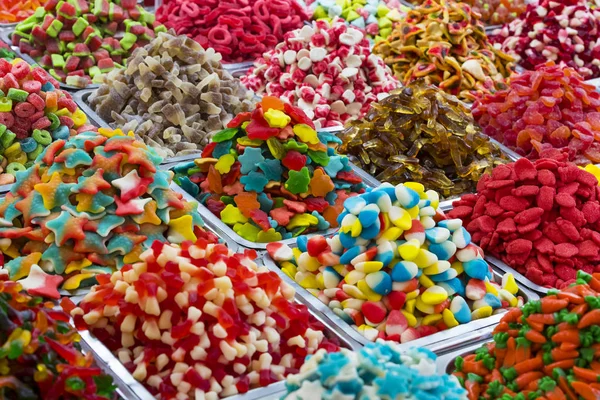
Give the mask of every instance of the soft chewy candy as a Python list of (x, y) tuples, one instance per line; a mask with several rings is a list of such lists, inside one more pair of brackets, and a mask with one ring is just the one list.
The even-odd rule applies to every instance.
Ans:
[(348, 399), (365, 399), (376, 400), (409, 398), (414, 399), (467, 400), (466, 390), (462, 389), (456, 378), (446, 374), (440, 375), (436, 373), (436, 355), (431, 351), (420, 348), (412, 348), (407, 351), (400, 351), (394, 343), (379, 341), (375, 343), (370, 343), (356, 353), (343, 348), (338, 352), (329, 354), (322, 350), (307, 358), (299, 373), (288, 377), (286, 383), (287, 392), (280, 400), (296, 400), (327, 399), (343, 396)]
[(167, 30), (155, 20), (155, 16), (147, 11), (134, 0), (72, 0), (66, 1), (48, 0), (43, 9), (39, 7), (33, 15), (17, 25), (12, 36), (12, 44), (19, 47), (19, 51), (32, 57), (57, 80), (68, 85), (79, 87), (85, 87), (93, 81), (98, 80), (101, 75), (113, 69), (122, 67), (125, 60), (137, 47), (147, 44), (157, 32)]
[(541, 301), (530, 301), (520, 309), (516, 308), (508, 312), (494, 330), (493, 341), (480, 348), (473, 353), (456, 359), (454, 375), (467, 390), (469, 400), (484, 399), (496, 400), (555, 399), (576, 399), (593, 400), (598, 398), (600, 390), (597, 349), (600, 344), (600, 274), (589, 275), (579, 270), (575, 284), (560, 291), (552, 290)]
[(241, 80), (243, 84), (257, 93), (278, 97), (292, 105), (300, 107), (315, 123), (317, 127), (341, 126), (346, 122), (360, 117), (366, 113), (370, 103), (386, 96), (389, 91), (397, 87), (398, 83), (381, 59), (371, 53), (369, 42), (361, 29), (345, 25), (342, 20), (336, 18), (331, 24), (326, 21), (317, 21), (287, 34), (285, 40), (273, 50), (267, 52), (255, 62), (255, 66)]
[(578, 164), (600, 163), (600, 95), (593, 86), (583, 82), (583, 78), (571, 68), (562, 68), (551, 62), (537, 67), (535, 71), (526, 71), (511, 78), (508, 87), (493, 94), (482, 96), (473, 106), (473, 116), (486, 134), (504, 144), (519, 154), (531, 159), (564, 156)]
[[(461, 2), (470, 5), (474, 13), (481, 14), (481, 19), (487, 26), (492, 25), (499, 25), (511, 22), (525, 12), (527, 7), (527, 4), (525, 0), (463, 0)], [(411, 3), (418, 4), (424, 3), (422, 0), (412, 0)]]
[(58, 88), (58, 83), (39, 67), (32, 67), (22, 60), (16, 59), (11, 62), (0, 58), (0, 166), (4, 174), (0, 175), (0, 184), (13, 183), (15, 174), (33, 165), (35, 159), (49, 145), (56, 140), (68, 138), (82, 132), (94, 132), (96, 128), (88, 124), (87, 117), (78, 107), (69, 93)]
[(370, 340), (379, 338), (403, 343), (485, 317), (522, 303), (515, 280), (511, 274), (505, 275), (501, 285), (495, 280), (480, 248), (471, 242), (471, 237), (459, 219), (448, 219), (438, 207), (439, 197), (436, 191), (425, 191), (420, 183), (409, 182), (395, 186), (387, 183), (345, 201), (344, 210), (338, 217), (340, 231), (331, 237), (318, 236), (298, 238), (295, 249), (278, 242), (267, 245), (268, 252), (286, 274), (321, 300), (336, 314)]
[(62, 289), (69, 290), (94, 284), (98, 274), (110, 273), (126, 264), (138, 261), (140, 254), (155, 240), (177, 243), (187, 240), (194, 240), (201, 231), (202, 220), (196, 210), (197, 203), (183, 201), (180, 195), (169, 188), (172, 173), (158, 169), (161, 158), (131, 135), (125, 135), (120, 131), (101, 128), (98, 133), (84, 132), (66, 141), (61, 139), (48, 146), (38, 157), (35, 164), (26, 170), (18, 172), (16, 182), (0, 204), (0, 247), (3, 269), (7, 271), (11, 280), (18, 280), (29, 293), (54, 298), (60, 297), (57, 289), (62, 283)]
[(549, 159), (542, 159), (532, 162), (526, 159), (521, 159), (514, 163), (496, 167), (491, 174), (483, 176), (478, 185), (476, 194), (466, 195), (453, 203), (454, 209), (448, 213), (450, 218), (462, 218), (474, 242), (478, 244), (489, 254), (499, 258), (538, 285), (562, 288), (574, 282), (578, 269), (589, 273), (600, 271), (600, 233), (600, 209), (598, 180), (593, 174), (579, 168), (575, 164)]
[(188, 241), (178, 246), (156, 242), (141, 255), (141, 262), (126, 266), (111, 276), (103, 275), (77, 308), (69, 301), (68, 307), (78, 329), (87, 329), (106, 345), (132, 373), (158, 399), (190, 398), (203, 399), (217, 399), (241, 393), (282, 380), (289, 374), (298, 372), (306, 356), (319, 351), (338, 351), (337, 340), (325, 337), (324, 326), (311, 316), (305, 306), (294, 302), (294, 289), (283, 283), (275, 273), (255, 263), (256, 252), (249, 250), (237, 254), (216, 241), (216, 236), (206, 233), (195, 243)]
[(11, 61), (16, 58), (16, 55), (5, 42), (0, 42), (0, 58), (7, 59), (5, 60)]
[(2, 371), (0, 381), (0, 399), (34, 399), (57, 400), (95, 399), (99, 400), (115, 398), (115, 387), (110, 376), (103, 374), (100, 368), (96, 367), (91, 353), (82, 354), (80, 347), (78, 333), (69, 323), (69, 315), (62, 311), (54, 309), (54, 304), (50, 302), (44, 303), (40, 297), (33, 297), (21, 292), (22, 288), (19, 283), (7, 281), (7, 275), (0, 273), (0, 364)]
[(252, 113), (248, 112), (239, 114), (228, 124), (226, 129), (216, 134), (212, 142), (204, 149), (201, 159), (175, 167), (175, 181), (191, 194), (201, 200), (203, 204), (242, 237), (253, 242), (273, 242), (312, 232), (338, 227), (337, 218), (342, 209), (342, 203), (348, 197), (364, 191), (362, 179), (353, 172), (346, 156), (338, 155), (328, 144), (334, 142), (339, 144), (339, 139), (330, 134), (316, 132), (310, 119), (299, 109), (267, 95)]
[(252, 95), (239, 82), (223, 69), (220, 63), (220, 55), (210, 48), (205, 50), (192, 39), (161, 32), (145, 47), (136, 49), (128, 60), (126, 69), (115, 69), (105, 76), (103, 85), (90, 96), (90, 105), (103, 120), (126, 131), (132, 131), (148, 145), (154, 148), (161, 156), (170, 157), (196, 153), (209, 143), (211, 136), (224, 128), (237, 113), (250, 110), (252, 106), (249, 99)]
[(0, 24), (12, 24), (23, 20), (31, 16), (35, 12), (37, 8), (45, 5), (50, 0), (2, 0), (0, 3)]

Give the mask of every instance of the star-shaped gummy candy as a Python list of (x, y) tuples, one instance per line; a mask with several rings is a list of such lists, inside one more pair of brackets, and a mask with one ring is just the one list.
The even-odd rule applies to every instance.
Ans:
[(285, 188), (289, 191), (294, 194), (306, 193), (308, 190), (310, 181), (310, 177), (309, 172), (307, 167), (303, 167), (300, 171), (289, 170), (289, 177), (285, 183)]

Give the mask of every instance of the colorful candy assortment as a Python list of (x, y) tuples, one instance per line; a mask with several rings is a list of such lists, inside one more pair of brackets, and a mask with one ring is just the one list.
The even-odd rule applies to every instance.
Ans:
[(326, 304), (336, 314), (372, 341), (379, 338), (403, 343), (488, 316), (502, 309), (522, 304), (523, 300), (518, 294), (518, 288), (512, 275), (505, 275), (500, 285), (496, 282), (480, 248), (471, 242), (471, 237), (459, 219), (448, 219), (438, 207), (439, 197), (437, 192), (430, 190), (425, 193), (424, 186), (413, 181), (395, 186), (386, 183), (361, 195), (347, 199), (344, 203), (344, 210), (338, 217), (340, 231), (330, 238), (322, 236), (298, 237), (296, 249), (280, 243), (267, 244), (268, 253), (281, 267), (284, 272)]
[(254, 111), (239, 114), (228, 124), (226, 129), (216, 134), (195, 163), (179, 165), (174, 169), (176, 173), (175, 182), (179, 184), (189, 193), (201, 200), (212, 213), (218, 216), (239, 235), (248, 241), (268, 243), (338, 226), (336, 217), (341, 213), (343, 201), (348, 197), (364, 191), (362, 179), (353, 172), (346, 156), (337, 155), (329, 143), (341, 143), (338, 138), (331, 134), (316, 132), (311, 121), (299, 108), (291, 106), (274, 97), (266, 96)]
[(16, 55), (10, 48), (6, 43), (0, 42), (0, 58), (5, 59), (9, 61), (11, 61), (16, 58)]
[(564, 0), (560, 1), (544, 0), (535, 0), (528, 4), (526, 12), (520, 14), (519, 18), (497, 30), (491, 40), (500, 43), (502, 50), (515, 57), (518, 63), (526, 69), (532, 69), (550, 60), (562, 66), (568, 66), (573, 68), (586, 79), (600, 77), (600, 26), (596, 16), (589, 9), (585, 0)]
[(317, 128), (343, 125), (347, 121), (359, 118), (367, 112), (370, 103), (386, 96), (389, 91), (396, 88), (398, 84), (380, 58), (371, 53), (369, 42), (364, 36), (364, 32), (352, 26), (347, 26), (341, 19), (336, 19), (330, 24), (326, 21), (317, 21), (287, 34), (284, 41), (255, 62), (255, 67), (241, 78), (243, 84), (257, 93), (278, 97), (292, 105), (300, 107), (315, 124)]
[(589, 273), (597, 272), (600, 261), (599, 253), (600, 247), (600, 209), (598, 181), (593, 174), (579, 168), (574, 164), (545, 158), (532, 162), (526, 159), (521, 159), (514, 163), (496, 167), (490, 175), (486, 175), (479, 181), (477, 194), (466, 195), (453, 203), (454, 209), (448, 213), (449, 217), (462, 219), (474, 243), (479, 244), (486, 253), (499, 258), (538, 285), (563, 288), (575, 281), (577, 271), (582, 270)]
[(253, 60), (261, 56), (265, 52), (272, 49), (283, 40), (286, 33), (299, 28), (309, 19), (309, 12), (295, 0), (234, 0), (226, 2), (215, 0), (163, 0), (156, 14), (159, 21), (163, 23), (169, 28), (173, 28), (178, 35), (184, 34), (194, 39), (204, 48), (212, 48), (223, 55), (224, 62), (237, 62)]
[(209, 143), (211, 136), (224, 128), (237, 113), (251, 109), (250, 94), (241, 84), (222, 68), (219, 55), (212, 49), (204, 50), (199, 44), (185, 36), (174, 36), (170, 33), (161, 33), (146, 46), (136, 49), (128, 60), (126, 69), (115, 69), (105, 76), (104, 83), (90, 98), (90, 105), (103, 120), (126, 131), (132, 131), (148, 145), (154, 148), (162, 157), (173, 157), (197, 152)]
[(600, 162), (600, 95), (593, 86), (584, 83), (582, 77), (570, 68), (562, 68), (550, 62), (537, 67), (535, 71), (526, 71), (511, 78), (508, 88), (489, 95), (485, 95), (473, 105), (473, 116), (486, 134), (504, 144), (518, 153), (530, 159), (546, 157), (565, 157), (580, 165)]
[(472, 102), (483, 93), (493, 92), (504, 87), (504, 81), (510, 74), (514, 66), (511, 57), (494, 48), (487, 38), (482, 24), (473, 13), (467, 4), (450, 0), (429, 0), (409, 12), (407, 18), (396, 25), (388, 38), (375, 45), (373, 53), (382, 57), (387, 65), (391, 67), (396, 77), (405, 85), (417, 79), (424, 79), (426, 83), (433, 84), (465, 101)]
[(589, 275), (580, 271), (575, 285), (559, 291), (554, 290), (541, 300), (529, 302), (520, 309), (516, 308), (508, 312), (494, 331), (494, 341), (478, 349), (475, 353), (455, 359), (455, 375), (467, 391), (469, 400), (488, 399), (492, 400), (521, 399), (597, 399), (600, 391), (598, 358), (596, 354), (600, 341), (600, 274)]
[(282, 282), (275, 273), (255, 264), (256, 252), (250, 250), (236, 254), (222, 244), (217, 244), (215, 235), (205, 233), (196, 243), (184, 242), (181, 247), (156, 242), (141, 257), (142, 261), (125, 267), (111, 276), (99, 276), (100, 285), (93, 287), (76, 309), (70, 301), (65, 302), (79, 329), (89, 328), (152, 393), (162, 399), (185, 397), (215, 399), (237, 394), (281, 380), (288, 374), (298, 372), (306, 356), (319, 350), (334, 351), (339, 349), (338, 344), (324, 336), (324, 327), (309, 314), (305, 306), (293, 302), (294, 290)]
[(41, 298), (35, 298), (21, 292), (21, 285), (14, 282), (6, 281), (7, 276), (0, 273), (0, 367), (1, 371), (0, 384), (0, 399), (24, 399), (67, 400), (86, 399), (103, 400), (115, 398), (115, 387), (110, 376), (104, 375), (100, 369), (95, 366), (91, 353), (82, 354), (78, 343), (79, 337), (77, 332), (69, 323), (69, 315), (61, 311), (53, 309), (53, 303), (43, 303)]
[(0, 24), (11, 24), (25, 20), (33, 15), (38, 7), (42, 7), (50, 0), (3, 0), (0, 4)]
[(196, 210), (197, 204), (183, 201), (180, 195), (168, 188), (172, 173), (157, 169), (161, 159), (153, 151), (134, 139), (132, 134), (127, 136), (121, 132), (100, 128), (99, 133), (83, 132), (68, 140), (60, 139), (49, 145), (38, 157), (35, 164), (26, 170), (17, 172), (17, 179), (11, 190), (0, 202), (0, 238), (1, 264), (11, 280), (18, 280), (28, 293), (54, 298), (60, 297), (57, 288), (71, 290), (96, 283), (96, 275), (110, 273), (126, 264), (138, 261), (140, 254), (156, 240), (178, 243), (187, 240), (194, 240), (201, 229), (202, 220)]
[(454, 97), (433, 86), (428, 86), (422, 81), (416, 81), (403, 88), (392, 92), (390, 96), (374, 104), (363, 119), (351, 122), (340, 135), (343, 144), (337, 150), (349, 156), (352, 161), (379, 180), (396, 184), (408, 181), (418, 181), (428, 189), (437, 190), (443, 198), (474, 191), (476, 183), (484, 173), (489, 173), (494, 166), (507, 162), (506, 156), (482, 134), (465, 105)]
[[(470, 5), (473, 11), (481, 16), (481, 20), (487, 25), (498, 25), (511, 22), (525, 12), (527, 4), (525, 0), (461, 0), (461, 2)], [(423, 3), (423, 0), (413, 0), (412, 3), (418, 4)]]
[(345, 349), (330, 354), (321, 349), (314, 355), (309, 357), (298, 374), (288, 376), (286, 383), (287, 391), (281, 400), (299, 400), (335, 398), (339, 393), (343, 393), (347, 398), (372, 400), (408, 398), (420, 399), (455, 400), (467, 399), (465, 390), (461, 388), (456, 378), (445, 374), (441, 375), (436, 374), (435, 354), (425, 349), (412, 349), (402, 352), (392, 343), (380, 341), (376, 343), (370, 343), (356, 353)]
[(68, 1), (48, 0), (44, 8), (38, 8), (32, 17), (16, 26), (12, 39), (13, 45), (18, 46), (21, 52), (32, 57), (57, 80), (68, 85), (82, 88), (114, 68), (120, 68), (128, 56), (138, 47), (146, 44), (154, 37), (156, 33), (167, 29), (155, 21), (155, 16), (137, 4), (137, 0), (120, 0)]

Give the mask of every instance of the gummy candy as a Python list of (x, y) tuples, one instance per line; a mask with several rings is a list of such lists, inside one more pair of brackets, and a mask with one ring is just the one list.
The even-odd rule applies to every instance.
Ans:
[[(488, 25), (500, 25), (508, 23), (519, 17), (523, 13), (526, 11), (527, 4), (525, 0), (462, 0), (461, 2), (468, 4), (472, 9), (473, 12), (479, 14), (481, 17), (481, 21)], [(412, 0), (411, 3), (418, 4), (422, 3), (424, 0)]]
[(50, 0), (5, 0), (0, 3), (0, 24), (11, 24), (25, 20), (31, 17), (38, 7), (44, 7)]

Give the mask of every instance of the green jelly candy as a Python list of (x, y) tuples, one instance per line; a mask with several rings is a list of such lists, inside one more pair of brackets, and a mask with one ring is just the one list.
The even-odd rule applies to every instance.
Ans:
[(267, 141), (268, 148), (275, 159), (280, 160), (284, 157), (285, 153), (285, 151), (284, 147), (278, 139), (274, 137), (270, 137)]
[(285, 150), (289, 151), (290, 150), (295, 150), (301, 153), (305, 153), (308, 149), (308, 145), (304, 143), (299, 143), (295, 140), (294, 139), (290, 139), (283, 145)]
[(47, 35), (51, 37), (56, 38), (60, 32), (63, 26), (63, 24), (60, 20), (56, 19), (55, 19), (46, 30)]
[(135, 44), (137, 40), (137, 36), (134, 34), (127, 32), (124, 36), (120, 41), (121, 47), (125, 50), (129, 50)]
[(247, 222), (242, 225), (237, 223), (234, 227), (234, 231), (243, 238), (252, 242), (257, 242), (258, 234), (263, 231), (259, 228)]
[(220, 199), (220, 201), (227, 205), (229, 204), (234, 205), (236, 205), (235, 204), (234, 200), (232, 196), (221, 196)]
[(285, 199), (281, 197), (276, 197), (272, 200), (274, 200), (274, 203), (273, 208), (279, 208), (284, 206), (284, 201)]
[(299, 227), (292, 230), (292, 235), (293, 237), (297, 237), (301, 235), (307, 228), (308, 227)]
[(213, 142), (222, 142), (233, 139), (238, 131), (240, 129), (236, 128), (227, 128), (223, 130), (214, 135), (212, 139)]
[(329, 163), (329, 159), (330, 159), (327, 153), (325, 152), (309, 150), (308, 152), (308, 156), (310, 157), (313, 162), (323, 166), (327, 166)]
[(289, 177), (285, 183), (285, 188), (289, 191), (294, 194), (307, 193), (310, 181), (310, 176), (309, 171), (307, 167), (303, 167), (300, 171), (296, 171), (292, 170), (289, 171)]
[(256, 241), (260, 243), (269, 243), (278, 241), (282, 240), (282, 236), (280, 232), (277, 232), (274, 228), (270, 228), (270, 229), (266, 231), (262, 231), (258, 232)]
[(257, 140), (259, 139), (254, 140), (250, 139), (246, 136), (243, 136), (236, 139), (236, 140), (239, 145), (245, 146), (258, 147), (262, 145), (263, 141), (264, 140)]
[[(43, 146), (45, 146), (49, 145), (52, 141), (53, 140), (51, 134), (46, 130), (44, 130), (34, 129), (33, 134), (33, 139), (38, 143)], [(58, 119), (54, 114), (50, 114), (47, 116), (52, 115), (58, 120)], [(53, 120), (49, 118), (51, 121)]]
[(11, 99), (6, 97), (2, 97), (1, 99), (0, 97), (0, 112), (10, 112), (12, 109), (12, 101)]
[(0, 124), (0, 136), (2, 136), (7, 129), (6, 125), (2, 124)]
[(11, 162), (6, 168), (6, 172), (12, 175), (16, 175), (17, 172), (24, 171), (26, 170), (26, 168), (23, 164), (15, 162)]
[(89, 24), (87, 20), (83, 17), (79, 17), (75, 23), (73, 25), (72, 29), (73, 33), (77, 36), (81, 35), (81, 34)]
[(51, 123), (51, 124), (48, 129), (51, 131), (53, 131), (59, 128), (60, 124), (60, 120), (59, 120), (58, 116), (53, 113), (48, 113), (47, 116)]
[(9, 130), (7, 130), (0, 138), (0, 144), (1, 142), (3, 148), (8, 148), (14, 141), (16, 137), (16, 134)]
[(35, 160), (43, 151), (45, 147), (43, 145), (39, 144), (38, 144), (35, 150), (27, 154), (28, 161), (29, 160)]

